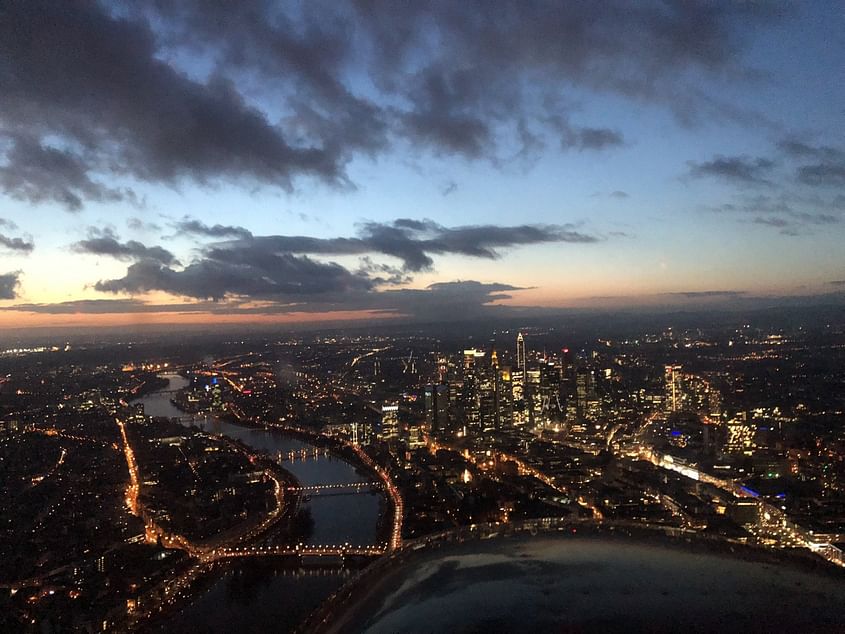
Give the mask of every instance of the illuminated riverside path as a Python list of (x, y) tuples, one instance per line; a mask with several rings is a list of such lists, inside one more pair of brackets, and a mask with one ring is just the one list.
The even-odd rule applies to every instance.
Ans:
[[(305, 555), (311, 560), (300, 568), (292, 567), (274, 552), (254, 553), (244, 556), (210, 555), (213, 579), (201, 592), (191, 591), (190, 580), (180, 581), (171, 593), (174, 599), (167, 626), (172, 631), (192, 631), (204, 627), (218, 631), (276, 631), (293, 628), (346, 580), (353, 571), (327, 561), (329, 567), (309, 568), (323, 565), (306, 551)], [(386, 545), (379, 543), (377, 531), (380, 514), (392, 510), (384, 500), (385, 492), (372, 493), (373, 472), (358, 470), (352, 464), (330, 455), (318, 459), (284, 461), (280, 466), (293, 474), (303, 488), (330, 485), (348, 485), (362, 488), (361, 492), (338, 495), (302, 492), (311, 499), (305, 503), (313, 520), (313, 530), (302, 546), (314, 548), (324, 545), (339, 547), (348, 544), (378, 552)], [(246, 427), (212, 419), (184, 420), (185, 425), (193, 424), (210, 433), (226, 435), (270, 456), (302, 452), (313, 453), (313, 444), (273, 431)], [(180, 418), (184, 416), (170, 401), (171, 391), (187, 386), (187, 381), (179, 375), (167, 375), (171, 383), (160, 392), (152, 392), (134, 401), (143, 403), (147, 415)], [(395, 545), (402, 537), (395, 525), (389, 537)], [(367, 553), (362, 558), (378, 558)]]
[(285, 494), (290, 488), (283, 485), (275, 473), (269, 469), (264, 470), (265, 475), (273, 482), (275, 506), (266, 516), (254, 523), (242, 523), (238, 531), (230, 533), (226, 538), (219, 537), (201, 542), (193, 542), (181, 535), (169, 532), (156, 523), (152, 516), (141, 503), (139, 497), (141, 485), (140, 480), (140, 470), (134, 455), (134, 451), (127, 435), (125, 422), (117, 417), (116, 422), (120, 432), (125, 456), (130, 477), (125, 496), (125, 501), (131, 513), (145, 521), (146, 540), (151, 543), (159, 539), (164, 547), (180, 549), (203, 561), (208, 561), (211, 553), (223, 548), (230, 548), (242, 542), (247, 542), (267, 530), (285, 511)]
[[(382, 502), (383, 494), (374, 495), (366, 488), (360, 494), (342, 495), (312, 495), (308, 505), (313, 522), (313, 529), (306, 543), (321, 544), (374, 544), (378, 541), (377, 528), (381, 511), (390, 512), (390, 508)], [(313, 455), (314, 445), (301, 439), (271, 430), (247, 427), (215, 419), (199, 419), (184, 425), (195, 425), (207, 432), (224, 435), (237, 440), (249, 447), (273, 457), (293, 454)], [(303, 487), (333, 484), (367, 482), (374, 480), (373, 473), (356, 470), (355, 466), (337, 457), (324, 455), (320, 448), (318, 460), (286, 460), (280, 465), (294, 476)], [(170, 394), (153, 392), (136, 401), (144, 404), (146, 413), (153, 416), (180, 417), (184, 414), (170, 402)], [(178, 390), (187, 385), (189, 381), (178, 375), (166, 375), (171, 383), (163, 389), (167, 391)]]

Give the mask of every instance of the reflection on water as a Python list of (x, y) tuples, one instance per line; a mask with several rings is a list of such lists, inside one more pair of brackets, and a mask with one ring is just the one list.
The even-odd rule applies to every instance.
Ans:
[(832, 568), (823, 572), (817, 562), (803, 566), (777, 562), (753, 549), (715, 547), (709, 542), (662, 541), (654, 535), (647, 542), (622, 536), (586, 537), (562, 533), (539, 537), (518, 537), (445, 544), (436, 549), (417, 551), (361, 589), (354, 603), (335, 613), (338, 631), (359, 632), (648, 632), (823, 632), (842, 631), (842, 607), (845, 603), (845, 581)]
[(252, 560), (238, 563), (236, 568), (225, 573), (218, 579), (191, 604), (178, 612), (162, 629), (175, 632), (282, 632), (291, 630), (344, 582), (351, 575), (351, 571), (296, 571), (274, 567), (272, 562)]
[[(293, 627), (341, 584), (348, 573), (343, 571), (320, 573), (313, 571), (294, 577), (294, 571), (274, 566), (272, 562), (251, 560), (236, 563), (231, 570), (218, 579), (191, 604), (181, 611), (172, 625), (174, 631), (285, 631)], [(372, 492), (342, 495), (316, 495), (307, 503), (314, 523), (309, 542), (315, 544), (341, 544), (366, 545), (375, 543), (381, 496)], [(191, 423), (210, 433), (228, 435), (255, 449), (273, 455), (314, 448), (308, 443), (273, 431), (244, 427), (212, 418)], [(309, 456), (306, 460), (286, 461), (283, 466), (296, 476), (302, 486), (367, 481), (373, 478), (358, 473), (352, 465), (335, 457), (321, 455), (315, 459)], [(186, 387), (190, 382), (177, 374), (164, 374), (170, 381), (169, 386), (136, 400), (144, 405), (146, 415), (162, 417), (179, 417), (183, 415), (170, 401), (170, 391)]]

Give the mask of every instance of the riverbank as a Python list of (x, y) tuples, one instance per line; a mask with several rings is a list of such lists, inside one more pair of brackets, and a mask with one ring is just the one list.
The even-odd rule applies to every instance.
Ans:
[[(283, 631), (292, 629), (350, 577), (351, 572), (342, 568), (323, 570), (292, 567), (291, 563), (271, 558), (245, 559), (216, 563), (179, 590), (178, 598), (165, 613), (142, 627), (146, 631), (177, 631), (222, 632), (243, 629), (254, 631)], [(210, 418), (181, 424), (196, 427), (207, 433), (225, 437), (266, 460), (288, 473), (297, 481), (295, 488), (374, 481), (373, 474), (353, 455), (343, 453), (340, 447), (330, 447), (318, 439), (263, 425), (249, 425), (220, 418)], [(360, 493), (302, 496), (298, 506), (309, 511), (313, 524), (309, 538), (302, 540), (309, 544), (345, 544), (364, 546), (384, 543), (383, 518), (390, 516), (390, 506), (384, 494), (364, 491)], [(190, 381), (177, 374), (170, 374), (167, 393), (153, 392), (136, 401), (143, 403), (148, 415), (170, 418), (182, 418), (183, 414), (171, 401), (169, 391), (186, 388)], [(278, 464), (271, 458), (281, 454), (287, 456), (291, 453), (308, 457)], [(315, 449), (329, 448), (328, 455)]]

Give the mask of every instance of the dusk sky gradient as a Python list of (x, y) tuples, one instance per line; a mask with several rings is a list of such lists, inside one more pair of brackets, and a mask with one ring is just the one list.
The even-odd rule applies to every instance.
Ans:
[(499, 314), (531, 315), (569, 308), (725, 307), (796, 301), (841, 302), (845, 286), (845, 7), (841, 2), (313, 2), (11, 2), (0, 8), (0, 327), (162, 323), (309, 321), (399, 316), (429, 320)]

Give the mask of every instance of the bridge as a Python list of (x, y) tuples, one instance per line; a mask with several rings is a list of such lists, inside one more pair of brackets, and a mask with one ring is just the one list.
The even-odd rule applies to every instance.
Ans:
[(354, 546), (349, 544), (335, 545), (319, 545), (301, 544), (294, 547), (288, 546), (248, 546), (221, 548), (210, 551), (202, 559), (206, 562), (223, 559), (242, 557), (271, 556), (306, 558), (313, 558), (318, 559), (322, 557), (331, 558), (359, 557), (378, 557), (385, 554), (387, 550), (387, 545)]
[(205, 414), (186, 414), (181, 416), (175, 417), (167, 417), (171, 420), (181, 423), (203, 422), (204, 423), (213, 422), (214, 420), (212, 416)]
[(373, 481), (371, 482), (361, 482), (339, 483), (325, 484), (302, 486), (290, 486), (286, 488), (287, 491), (311, 494), (347, 494), (358, 493), (375, 488), (382, 488), (383, 484), (379, 481)]
[(332, 443), (336, 450), (340, 449), (351, 451), (359, 461), (381, 479), (387, 495), (393, 504), (394, 510), (389, 542), (388, 547), (388, 552), (392, 552), (402, 545), (402, 527), (404, 519), (404, 501), (399, 490), (388, 471), (375, 462), (357, 443), (319, 433), (315, 433), (314, 430), (288, 425), (274, 425), (275, 428), (282, 432), (300, 436), (312, 441), (323, 443)]
[(285, 461), (296, 462), (296, 461), (317, 460), (321, 458), (331, 457), (331, 453), (328, 447), (315, 447), (309, 448), (304, 448), (297, 450), (291, 450), (287, 452), (277, 452), (276, 457), (278, 462), (281, 463)]

